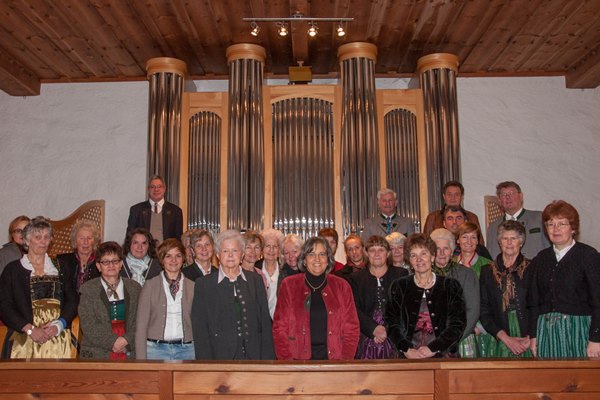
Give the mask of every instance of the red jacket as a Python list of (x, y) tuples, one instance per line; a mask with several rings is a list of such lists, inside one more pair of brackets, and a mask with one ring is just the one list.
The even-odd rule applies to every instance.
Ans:
[[(310, 313), (305, 307), (305, 300), (311, 291), (305, 283), (305, 274), (297, 274), (284, 279), (279, 291), (273, 324), (273, 334), (276, 357), (281, 360), (306, 360), (311, 358)], [(351, 288), (345, 280), (328, 273), (326, 286), (321, 290), (328, 316), (327, 320), (328, 334), (327, 346), (329, 359), (340, 360), (354, 359), (360, 335), (359, 322)]]

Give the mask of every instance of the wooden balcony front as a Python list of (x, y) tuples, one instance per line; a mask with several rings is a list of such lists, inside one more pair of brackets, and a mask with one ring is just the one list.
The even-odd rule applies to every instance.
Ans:
[(600, 399), (600, 361), (581, 360), (559, 361), (472, 361), (468, 360), (420, 361), (386, 361), (334, 363), (297, 362), (293, 363), (273, 362), (92, 362), (73, 360), (39, 361), (11, 361), (0, 362), (0, 400), (105, 400), (201, 400), (215, 399), (232, 400), (251, 399), (270, 400), (287, 399), (294, 400), (315, 399), (326, 400), (367, 399), (434, 400), (542, 399), (551, 400)]

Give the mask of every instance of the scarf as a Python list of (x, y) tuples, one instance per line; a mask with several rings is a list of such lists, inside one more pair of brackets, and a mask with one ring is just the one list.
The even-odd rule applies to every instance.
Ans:
[(444, 276), (444, 277), (449, 275), (451, 271), (457, 264), (454, 260), (450, 260), (448, 264), (445, 267), (441, 268), (436, 265), (434, 261), (432, 267), (432, 272), (437, 275), (440, 276)]
[(120, 300), (119, 297), (117, 290), (120, 281), (120, 277), (114, 284), (111, 284), (104, 279), (104, 277), (101, 277), (102, 281), (107, 285), (107, 287), (106, 291), (109, 301), (113, 296), (115, 300)]
[(182, 274), (180, 270), (178, 274), (175, 279), (171, 279), (165, 274), (167, 273), (164, 274), (165, 278), (169, 285), (170, 292), (174, 301), (176, 298), (177, 293), (179, 290), (180, 286), (180, 282)]
[(515, 275), (520, 279), (522, 279), (525, 271), (531, 261), (527, 259), (520, 253), (512, 266), (506, 267), (501, 254), (498, 254), (495, 264), (493, 261), (490, 265), (492, 272), (492, 274), (501, 292), (502, 296), (503, 311), (507, 310), (511, 302), (515, 297), (516, 288)]
[(149, 269), (149, 265), (151, 258), (147, 255), (142, 259), (137, 259), (130, 253), (127, 254), (126, 261), (131, 273), (131, 278), (143, 286), (145, 282), (146, 275), (145, 272)]

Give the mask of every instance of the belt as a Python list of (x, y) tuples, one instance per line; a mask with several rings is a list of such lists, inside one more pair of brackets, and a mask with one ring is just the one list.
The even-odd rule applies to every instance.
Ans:
[(193, 342), (191, 341), (185, 342), (184, 339), (168, 340), (164, 340), (152, 339), (148, 338), (147, 341), (152, 342), (158, 344), (190, 344)]

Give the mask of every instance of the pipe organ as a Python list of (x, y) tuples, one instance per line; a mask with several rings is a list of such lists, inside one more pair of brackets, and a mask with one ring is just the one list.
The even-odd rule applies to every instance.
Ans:
[[(339, 47), (341, 77), (339, 85), (304, 85), (270, 86), (263, 83), (264, 48), (256, 45), (242, 44), (230, 46), (227, 51), (230, 68), (229, 91), (204, 93), (184, 92), (171, 112), (172, 121), (182, 121), (180, 133), (176, 128), (163, 128), (151, 118), (149, 150), (149, 174), (157, 169), (162, 153), (154, 149), (171, 148), (178, 150), (163, 155), (171, 162), (179, 155), (178, 164), (171, 168), (166, 176), (169, 188), (179, 189), (173, 200), (183, 208), (188, 228), (204, 228), (216, 233), (223, 229), (258, 230), (270, 227), (305, 237), (314, 236), (322, 227), (335, 227), (341, 237), (361, 231), (364, 220), (377, 212), (376, 191), (387, 186), (398, 194), (400, 214), (413, 220), (417, 231), (431, 208), (438, 208), (442, 181), (460, 177), (458, 130), (455, 85), (456, 69), (448, 68), (448, 59), (427, 56), (419, 61), (422, 89), (398, 90), (380, 90), (375, 87), (374, 70), (376, 47), (368, 43), (349, 43)], [(151, 109), (161, 110), (160, 103), (151, 96)]]

